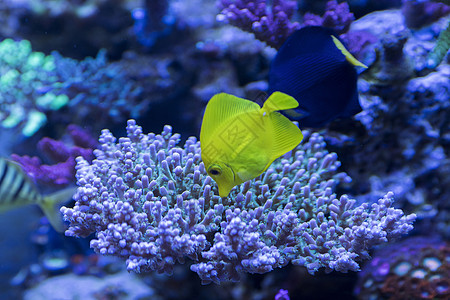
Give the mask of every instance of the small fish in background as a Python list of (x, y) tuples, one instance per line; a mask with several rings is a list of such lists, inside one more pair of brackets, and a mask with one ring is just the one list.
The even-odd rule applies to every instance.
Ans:
[(28, 175), (24, 171), (19, 164), (1, 157), (0, 158), (0, 213), (25, 205), (31, 204), (35, 204), (39, 205), (53, 227), (57, 232), (64, 232), (64, 225), (62, 218), (56, 206), (59, 203), (71, 199), (76, 190), (76, 187), (70, 187), (46, 196), (41, 195), (37, 188)]
[(300, 129), (287, 118), (276, 111), (297, 108), (298, 102), (292, 97), (280, 92), (274, 92), (265, 102), (262, 109), (257, 103), (228, 94), (224, 93), (217, 94), (210, 99), (204, 113), (200, 136), (202, 158), (207, 172), (218, 184), (220, 197), (227, 197), (233, 187), (258, 176), (266, 170), (272, 163), (276, 159), (296, 147), (301, 141), (303, 137)]
[(355, 66), (368, 68), (349, 53), (331, 29), (318, 26), (309, 26), (296, 31), (284, 42), (271, 64), (269, 72), (269, 93), (279, 91), (294, 97), (299, 103), (298, 109), (282, 112), (291, 119), (299, 121), (299, 127), (321, 127), (338, 118), (350, 117), (361, 111), (357, 89), (357, 73)]

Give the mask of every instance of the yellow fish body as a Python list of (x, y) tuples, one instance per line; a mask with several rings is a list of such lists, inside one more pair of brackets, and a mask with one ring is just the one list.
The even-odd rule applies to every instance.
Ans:
[(226, 197), (233, 187), (258, 176), (266, 170), (274, 160), (296, 147), (301, 141), (303, 136), (299, 128), (288, 119), (276, 111), (296, 108), (299, 104), (292, 96), (279, 92), (274, 92), (266, 101), (261, 109), (257, 103), (228, 94), (224, 93), (217, 94), (211, 98), (206, 108), (203, 119), (200, 136), (202, 158), (207, 172), (218, 184), (220, 197)]

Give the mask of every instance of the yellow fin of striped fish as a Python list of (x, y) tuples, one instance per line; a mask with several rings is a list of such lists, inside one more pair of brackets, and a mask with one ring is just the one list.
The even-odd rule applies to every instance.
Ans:
[(43, 203), (39, 203), (39, 205), (52, 226), (57, 232), (64, 232), (65, 228), (62, 218), (62, 216), (59, 210), (58, 204), (66, 201), (72, 198), (72, 197), (76, 191), (76, 187), (69, 187), (49, 195), (43, 197)]

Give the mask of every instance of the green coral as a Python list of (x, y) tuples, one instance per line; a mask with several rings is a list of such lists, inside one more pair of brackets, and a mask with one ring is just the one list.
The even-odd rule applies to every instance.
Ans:
[[(122, 64), (108, 62), (106, 50), (102, 49), (95, 58), (88, 57), (81, 61), (65, 57), (55, 51), (49, 55), (39, 52), (33, 52), (30, 44), (27, 40), (17, 41), (6, 39), (0, 42), (0, 127), (20, 129), (25, 136), (31, 136), (46, 123), (51, 111), (58, 111), (58, 118), (74, 123), (81, 122), (90, 122), (102, 128), (110, 121), (121, 122), (126, 117), (139, 117), (148, 110), (154, 95), (170, 89), (166, 83), (162, 84), (155, 82), (167, 77), (166, 73), (161, 72), (159, 67), (152, 71), (151, 75), (135, 76), (129, 70), (130, 60)], [(142, 81), (149, 82), (144, 89)], [(63, 106), (67, 108), (62, 111)]]
[(54, 57), (40, 52), (33, 52), (30, 42), (26, 40), (16, 41), (9, 39), (5, 39), (0, 44), (0, 125), (5, 128), (9, 128), (20, 127), (22, 133), (26, 136), (31, 136), (42, 126), (46, 123), (46, 117), (45, 112), (52, 110), (57, 110), (65, 106), (69, 100), (67, 96), (59, 94), (59, 87), (58, 77), (56, 74), (56, 66)]
[(80, 18), (87, 18), (92, 16), (98, 11), (98, 7), (106, 1), (92, 0), (82, 1), (52, 0), (54, 1), (37, 0), (31, 0), (28, 4), (29, 8), (37, 15), (46, 15), (55, 16), (68, 15), (72, 14), (77, 16)]
[(446, 28), (442, 30), (438, 38), (437, 42), (435, 46), (428, 56), (427, 64), (429, 68), (434, 68), (438, 66), (442, 61), (450, 48), (450, 21), (449, 21)]

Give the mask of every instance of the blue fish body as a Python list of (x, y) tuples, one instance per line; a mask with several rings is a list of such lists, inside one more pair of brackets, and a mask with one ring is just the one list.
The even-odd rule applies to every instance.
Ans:
[(357, 72), (354, 65), (350, 62), (348, 57), (336, 45), (332, 36), (337, 36), (333, 30), (318, 26), (310, 26), (301, 29), (293, 33), (286, 41), (279, 50), (271, 65), (269, 73), (269, 94), (279, 90), (295, 98), (299, 103), (299, 107), (292, 111), (283, 112), (289, 119), (299, 121), (300, 127), (321, 127), (337, 118), (350, 117), (361, 111), (357, 89)]

